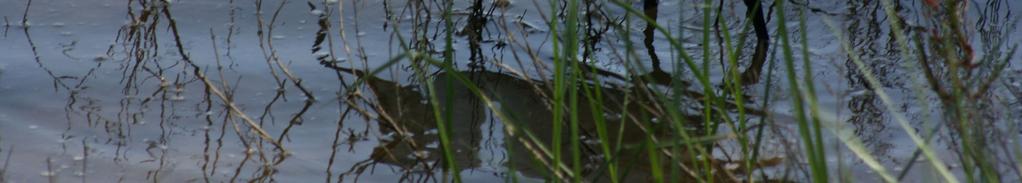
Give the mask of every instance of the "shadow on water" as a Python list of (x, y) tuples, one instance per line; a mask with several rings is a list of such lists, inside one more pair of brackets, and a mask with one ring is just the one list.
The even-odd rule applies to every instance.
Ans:
[[(336, 69), (362, 77), (371, 90), (376, 102), (371, 105), (381, 117), (379, 133), (384, 134), (368, 159), (355, 166), (345, 174), (360, 175), (368, 168), (380, 163), (401, 167), (403, 174), (402, 181), (437, 180), (434, 174), (443, 162), (436, 119), (433, 107), (419, 84), (402, 84), (372, 76), (366, 77), (364, 71), (342, 68)], [(601, 143), (610, 143), (619, 162), (630, 171), (622, 181), (651, 181), (650, 166), (668, 167), (669, 162), (679, 162), (690, 168), (695, 168), (699, 162), (691, 162), (685, 158), (668, 158), (651, 166), (644, 144), (649, 140), (666, 140), (673, 136), (666, 123), (656, 123), (665, 113), (656, 107), (658, 102), (642, 96), (642, 91), (650, 88), (607, 85), (597, 89), (602, 90), (605, 98), (601, 102), (607, 107), (603, 114), (593, 114), (587, 111), (579, 113), (585, 166), (584, 175), (592, 180), (606, 180), (604, 156), (599, 149)], [(504, 178), (521, 176), (538, 179), (550, 176), (550, 166), (537, 162), (536, 156), (515, 137), (504, 135), (510, 131), (506, 126), (498, 123), (492, 113), (466, 86), (459, 83), (449, 85), (444, 81), (451, 73), (442, 72), (432, 77), (442, 104), (438, 105), (451, 107), (453, 113), (450, 123), (452, 140), (451, 144), (457, 166), (471, 171), (484, 167), (484, 161), (480, 155), (484, 142), (498, 141), (503, 143), (497, 153), (502, 154), (500, 166), (514, 171), (510, 174), (499, 172)], [(549, 148), (552, 137), (549, 119), (553, 117), (548, 98), (552, 95), (545, 81), (530, 80), (499, 72), (480, 70), (470, 70), (453, 73), (467, 77), (486, 96), (499, 104), (500, 110), (509, 115), (510, 122), (519, 129), (515, 130), (531, 133)], [(722, 173), (715, 179), (727, 182), (739, 181), (740, 174), (746, 169), (734, 161), (723, 159), (712, 160), (713, 167)], [(597, 136), (594, 115), (603, 115), (609, 127), (611, 142), (601, 142)], [(698, 113), (686, 115), (688, 134), (697, 136), (706, 131), (699, 121), (703, 118)], [(756, 168), (778, 166), (784, 159), (780, 157), (761, 159)], [(733, 138), (729, 136), (720, 136), (702, 143), (707, 146), (718, 140)], [(685, 96), (689, 102), (697, 102), (698, 93), (692, 92)], [(586, 105), (593, 101), (584, 98), (579, 104)], [(678, 180), (694, 180), (693, 177), (678, 177)], [(652, 138), (639, 134), (654, 134)], [(762, 113), (750, 108), (751, 113)], [(686, 109), (693, 112), (701, 109)]]

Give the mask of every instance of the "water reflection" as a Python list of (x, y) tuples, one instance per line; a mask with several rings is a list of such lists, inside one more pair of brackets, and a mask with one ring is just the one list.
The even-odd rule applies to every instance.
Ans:
[[(402, 167), (403, 180), (438, 179), (434, 173), (443, 162), (434, 107), (420, 85), (404, 85), (372, 76), (365, 78), (376, 99), (381, 119), (380, 134), (384, 134), (369, 159), (353, 168), (347, 174), (360, 174), (367, 168), (381, 163)], [(644, 87), (628, 87), (608, 85), (600, 88), (604, 93), (602, 103), (609, 107), (601, 114), (594, 114), (582, 109), (579, 115), (584, 143), (583, 150), (586, 178), (597, 180), (606, 180), (604, 156), (600, 149), (602, 143), (597, 135), (596, 121), (593, 115), (603, 115), (608, 125), (612, 149), (628, 146), (620, 151), (618, 162), (633, 169), (623, 180), (632, 181), (651, 181), (649, 165), (645, 150), (635, 149), (634, 145), (657, 139), (664, 140), (672, 136), (666, 122), (656, 123), (663, 113), (638, 93)], [(495, 124), (493, 113), (477, 97), (465, 97), (474, 95), (466, 86), (459, 83), (445, 83), (446, 79), (451, 79), (451, 73), (440, 73), (432, 80), (438, 89), (439, 105), (451, 107), (451, 133), (454, 138), (451, 143), (457, 167), (464, 169), (477, 169), (490, 160), (479, 159), (483, 141), (500, 141), (505, 149), (499, 150), (501, 167), (517, 171), (503, 176), (523, 176), (537, 179), (550, 178), (549, 165), (537, 164), (535, 154), (518, 139), (523, 137), (504, 135), (510, 132), (507, 125)], [(553, 116), (546, 99), (550, 96), (549, 87), (542, 81), (530, 80), (498, 72), (481, 70), (472, 70), (454, 73), (465, 76), (486, 95), (497, 103), (499, 107), (513, 121), (501, 121), (516, 126), (517, 130), (535, 135), (545, 146), (550, 147), (553, 138), (549, 120)], [(739, 167), (728, 160), (713, 160), (719, 170), (729, 172), (716, 177), (723, 181), (737, 181)], [(697, 136), (706, 131), (699, 123), (692, 123), (688, 126), (690, 135)], [(758, 166), (775, 166), (781, 159), (768, 159)], [(698, 122), (703, 118), (692, 113), (686, 117), (688, 121)], [(364, 72), (342, 68), (342, 70), (362, 76)], [(499, 126), (506, 129), (483, 128), (486, 124)], [(672, 160), (665, 160), (657, 165), (667, 167)], [(653, 140), (641, 135), (648, 133), (656, 134)], [(579, 105), (589, 105), (590, 99), (583, 99)], [(683, 180), (692, 180), (692, 177), (674, 177)], [(563, 157), (571, 157), (570, 152), (564, 152)], [(685, 163), (689, 160), (674, 159)], [(566, 129), (562, 134), (569, 134)], [(566, 147), (570, 142), (563, 142)]]
[[(5, 50), (0, 68), (0, 80), (0, 182), (78, 181), (87, 182), (147, 181), (184, 182), (298, 182), (395, 181), (424, 182), (445, 180), (436, 111), (451, 112), (450, 131), (454, 162), (468, 180), (537, 180), (557, 178), (549, 164), (536, 156), (536, 145), (553, 146), (550, 80), (544, 79), (549, 35), (534, 12), (550, 11), (521, 2), (501, 5), (480, 0), (455, 3), (453, 27), (438, 18), (444, 1), (324, 1), (304, 2), (273, 0), (211, 2), (138, 0), (73, 6), (45, 0), (18, 2), (4, 1), (3, 10), (27, 11), (20, 21), (13, 12), (4, 28)], [(956, 73), (973, 85), (963, 91), (970, 102), (958, 108), (939, 108), (946, 122), (964, 118), (975, 120), (984, 129), (951, 133), (963, 124), (946, 123), (939, 142), (960, 158), (989, 153), (996, 167), (1014, 167), (1011, 135), (1018, 131), (1012, 122), (1020, 92), (1018, 71), (1006, 70), (1004, 79), (995, 79), (1009, 46), (998, 46), (1014, 34), (1010, 2), (990, 0), (969, 4), (972, 29), (942, 30), (936, 21), (954, 17), (941, 10), (925, 10), (925, 2), (896, 2), (897, 14), (909, 17), (929, 13), (937, 18), (905, 23), (915, 44), (930, 46), (941, 40), (953, 40), (945, 47), (924, 47), (922, 73), (903, 71), (901, 54), (879, 1), (835, 2), (841, 6), (811, 9), (819, 15), (840, 16), (856, 50), (888, 89), (910, 93), (904, 78), (913, 74), (924, 75), (937, 100), (947, 105)], [(629, 170), (625, 181), (650, 181), (652, 169), (695, 164), (688, 159), (664, 158), (651, 163), (644, 145), (678, 136), (663, 118), (666, 112), (649, 91), (663, 90), (674, 72), (663, 53), (667, 46), (648, 24), (628, 36), (641, 38), (651, 62), (653, 84), (627, 79), (638, 73), (620, 74), (604, 70), (592, 74), (609, 81), (583, 80), (603, 93), (600, 99), (581, 98), (580, 107), (598, 102), (607, 106), (599, 113), (579, 112), (585, 178), (606, 180), (607, 164), (601, 145), (607, 142), (618, 158), (612, 161)], [(851, 125), (875, 156), (910, 164), (916, 162), (898, 149), (905, 139), (892, 134), (886, 110), (851, 61), (841, 57), (841, 68), (823, 70), (847, 81), (837, 88), (848, 87), (835, 107), (852, 112), (838, 117)], [(395, 79), (409, 74), (396, 71), (370, 76), (355, 68), (369, 68), (393, 55), (396, 34), (411, 36), (408, 46), (437, 55), (459, 49), (454, 59), (469, 62), (467, 70), (426, 74), (428, 81)], [(592, 58), (613, 58), (615, 41), (631, 40), (615, 37), (622, 15), (595, 1), (585, 1), (585, 62), (610, 62)], [(744, 75), (760, 75), (770, 41), (769, 2), (745, 0), (745, 8), (764, 7), (743, 13), (753, 21), (747, 36), (756, 35), (756, 46), (744, 48), (752, 58)], [(703, 143), (716, 154), (711, 165), (718, 181), (735, 181), (762, 174), (746, 172), (735, 150), (720, 143)], [(757, 180), (799, 180), (785, 174), (802, 166), (795, 157), (775, 158), (766, 155), (752, 170), (774, 169)], [(667, 25), (682, 24), (670, 1), (645, 0), (632, 2), (645, 15)], [(456, 75), (465, 76), (499, 107), (494, 111), (457, 80), (447, 83)], [(792, 134), (790, 119), (752, 125), (773, 130), (775, 134)], [(703, 104), (701, 92), (680, 89), (678, 103)], [(703, 121), (701, 105), (684, 105), (680, 110), (688, 121)], [(97, 16), (57, 17), (42, 14), (59, 10), (89, 10)], [(455, 48), (438, 48), (445, 27), (456, 31)], [(596, 115), (607, 119), (609, 142), (599, 141)], [(799, 154), (798, 146), (766, 147), (764, 154)], [(954, 142), (969, 137), (986, 148), (960, 150)], [(692, 136), (703, 136), (709, 128), (700, 123), (684, 124)], [(431, 102), (425, 86), (428, 82), (438, 87), (438, 105)], [(967, 71), (953, 71), (950, 57), (962, 60)], [(934, 56), (941, 49), (963, 50), (954, 57)], [(499, 68), (511, 63), (514, 57), (524, 74)], [(753, 121), (773, 111), (749, 110)], [(420, 29), (390, 31), (387, 26), (406, 26)], [(720, 12), (739, 2), (717, 3)], [(98, 23), (70, 24), (82, 17)], [(350, 83), (364, 78), (366, 90)], [(510, 134), (529, 131), (535, 139)], [(692, 178), (684, 174), (672, 179), (686, 182)], [(746, 17), (733, 16), (731, 27)], [(438, 110), (434, 106), (450, 106), (450, 111)], [(503, 122), (496, 113), (508, 114)], [(847, 14), (826, 12), (843, 9)], [(726, 130), (721, 139), (731, 140)], [(417, 68), (400, 64), (394, 68)], [(904, 110), (915, 115), (911, 105)], [(842, 55), (823, 51), (820, 55)], [(28, 18), (39, 23), (31, 27)], [(750, 85), (757, 80), (747, 76)]]
[[(895, 39), (886, 29), (889, 27), (882, 5), (880, 1), (849, 1), (847, 6), (849, 14), (847, 18), (848, 39), (855, 48), (863, 62), (867, 62), (875, 77), (882, 78), (884, 88), (900, 86), (905, 83), (894, 83), (902, 80), (894, 79), (894, 71), (898, 65), (900, 58)], [(864, 76), (859, 72), (851, 58), (844, 61), (845, 71), (844, 77), (848, 82), (848, 87), (852, 91), (847, 102), (847, 107), (851, 113), (847, 121), (855, 127), (855, 132), (872, 151), (872, 153), (882, 157), (886, 156), (891, 146), (890, 142), (883, 140), (887, 137), (886, 133), (887, 126), (882, 105), (875, 94), (869, 92), (870, 88)], [(894, 6), (902, 6), (900, 2)], [(904, 10), (904, 8), (895, 8), (899, 10)]]

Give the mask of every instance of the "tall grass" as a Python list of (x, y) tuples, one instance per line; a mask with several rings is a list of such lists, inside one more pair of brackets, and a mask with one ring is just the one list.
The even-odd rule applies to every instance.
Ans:
[[(805, 87), (806, 91), (802, 91), (795, 69), (794, 59), (794, 55), (789, 38), (787, 26), (777, 26), (783, 52), (782, 55), (784, 59), (786, 74), (789, 84), (789, 89), (791, 96), (799, 131), (805, 150), (814, 182), (828, 182), (827, 164), (825, 159), (826, 153), (823, 149), (823, 141), (818, 120), (818, 114), (819, 106), (816, 105), (815, 96), (815, 92), (812, 86), (812, 75), (809, 70), (810, 66), (806, 65), (803, 69), (807, 71), (804, 77), (807, 82)], [(786, 25), (786, 16), (785, 1), (781, 0), (775, 0), (775, 9), (778, 25)], [(808, 117), (805, 111), (805, 99), (803, 95), (808, 96), (811, 112)]]
[[(736, 70), (740, 51), (731, 45), (730, 32), (726, 32), (723, 41), (727, 43), (726, 52), (732, 77), (726, 83), (738, 106), (738, 119), (732, 119), (727, 113), (728, 104), (719, 97), (709, 79), (710, 66), (711, 20), (716, 16), (712, 12), (712, 1), (705, 1), (703, 12), (702, 64), (697, 64), (671, 32), (627, 3), (613, 0), (612, 3), (626, 10), (630, 16), (638, 17), (668, 38), (670, 46), (687, 68), (697, 79), (703, 92), (702, 105), (702, 121), (688, 121), (679, 112), (682, 87), (679, 82), (673, 82), (669, 91), (648, 90), (654, 99), (660, 101), (655, 107), (663, 108), (664, 116), (656, 117), (643, 117), (646, 123), (667, 122), (675, 133), (670, 139), (661, 139), (653, 133), (628, 135), (644, 135), (648, 141), (642, 145), (647, 153), (653, 180), (660, 182), (669, 180), (679, 181), (686, 176), (702, 182), (714, 182), (717, 178), (711, 152), (712, 145), (694, 145), (698, 142), (713, 142), (699, 139), (713, 138), (721, 121), (727, 121), (741, 140), (743, 164), (750, 169), (757, 164), (749, 149), (748, 138), (744, 135), (747, 128), (744, 95)], [(553, 113), (551, 142), (544, 143), (532, 138), (531, 143), (538, 146), (535, 158), (550, 160), (545, 162), (555, 164), (550, 179), (577, 182), (584, 181), (580, 138), (579, 116), (581, 110), (589, 110), (596, 124), (598, 138), (603, 142), (611, 142), (603, 114), (605, 106), (600, 89), (591, 86), (590, 82), (580, 82), (585, 72), (580, 65), (585, 63), (578, 59), (579, 37), (578, 30), (578, 0), (565, 0), (562, 5), (553, 0), (549, 5), (554, 14), (563, 9), (564, 21), (559, 21), (555, 15), (549, 21), (553, 48), (553, 97), (549, 100)], [(610, 147), (612, 143), (602, 143), (600, 148), (604, 155), (605, 165), (612, 183), (621, 181), (614, 155), (623, 149)], [(446, 47), (442, 64), (433, 64), (456, 78), (462, 78), (451, 65), (453, 54), (450, 48), (451, 29), (447, 28)], [(448, 132), (443, 125), (451, 119), (441, 112), (449, 109), (434, 104), (442, 143), (447, 143), (451, 137), (444, 138)], [(821, 162), (822, 152), (811, 155), (816, 180), (826, 180), (825, 165)], [(807, 140), (807, 149), (813, 151), (823, 151), (820, 138), (818, 124), (814, 134), (802, 133)], [(704, 137), (693, 137), (687, 129), (691, 122), (702, 123)], [(414, 50), (405, 48), (411, 60), (433, 60)], [(451, 2), (446, 2), (447, 8), (444, 12), (444, 22), (450, 27), (450, 16)], [(790, 46), (784, 36), (787, 64), (792, 67)], [(478, 90), (472, 89), (476, 95), (487, 103), (495, 103)], [(444, 149), (445, 161), (453, 165), (450, 150)], [(592, 102), (587, 106), (579, 106), (579, 98), (585, 98)], [(797, 86), (792, 69), (788, 69), (793, 86)], [(474, 83), (462, 79), (461, 83), (475, 89)], [(685, 78), (680, 74), (673, 74), (673, 80), (681, 81)], [(512, 125), (511, 118), (501, 118), (504, 125)], [(807, 119), (800, 113), (805, 129), (809, 130)], [(670, 163), (685, 159), (696, 164)], [(566, 162), (570, 168), (559, 169), (559, 162)], [(640, 67), (630, 72), (638, 74), (646, 72)], [(421, 69), (417, 69), (417, 77), (426, 78)], [(433, 103), (440, 103), (435, 94), (430, 94)], [(543, 144), (549, 144), (552, 151), (544, 152)], [(666, 170), (658, 166), (664, 161), (669, 162)], [(634, 79), (653, 81), (648, 75)], [(801, 98), (799, 91), (795, 88), (793, 96)], [(569, 140), (569, 147), (563, 147), (563, 140)], [(428, 84), (430, 93), (439, 92)], [(561, 157), (567, 149), (571, 157)], [(679, 148), (673, 142), (686, 142)], [(784, 13), (782, 5), (778, 10), (779, 15)], [(742, 124), (735, 126), (733, 122), (737, 120)], [(569, 139), (562, 139), (565, 131)], [(455, 167), (447, 165), (448, 172)], [(494, 106), (491, 110), (501, 110)], [(739, 45), (745, 44), (742, 38)], [(797, 105), (802, 108), (800, 99)]]
[[(594, 26), (579, 20), (593, 15), (592, 11), (580, 11), (580, 7), (595, 2), (574, 0), (548, 1), (549, 15), (546, 20), (552, 51), (552, 81), (535, 81), (535, 86), (547, 82), (551, 96), (544, 99), (552, 115), (548, 125), (551, 139), (542, 139), (528, 128), (522, 128), (501, 104), (457, 68), (454, 46), (457, 21), (454, 15), (456, 1), (446, 0), (442, 2), (443, 50), (439, 60), (426, 48), (407, 45), (403, 37), (398, 35), (404, 53), (387, 63), (385, 68), (401, 60), (411, 60), (416, 80), (425, 84), (437, 123), (444, 165), (444, 181), (462, 182), (451, 146), (452, 134), (452, 97), (440, 98), (440, 93), (451, 97), (454, 83), (463, 85), (492, 112), (505, 128), (508, 143), (522, 143), (533, 160), (545, 166), (548, 173), (546, 178), (553, 182), (626, 182), (635, 162), (624, 162), (630, 152), (638, 152), (647, 163), (640, 168), (649, 171), (648, 179), (658, 182), (702, 182), (759, 181), (755, 170), (762, 165), (764, 130), (778, 124), (772, 122), (769, 97), (776, 90), (773, 86), (774, 61), (770, 63), (761, 101), (755, 101), (739, 72), (750, 26), (748, 20), (736, 27), (740, 32), (736, 41), (722, 11), (713, 11), (715, 1), (706, 0), (696, 5), (702, 14), (701, 37), (697, 47), (687, 46), (678, 30), (670, 30), (625, 0), (608, 0), (610, 4), (625, 11), (625, 19), (610, 24), (624, 41), (622, 63), (628, 70), (627, 82), (633, 89), (622, 105), (606, 102), (608, 93), (601, 78), (591, 74), (601, 72), (591, 65), (591, 58), (580, 57), (580, 47), (584, 53), (591, 53), (594, 46), (582, 41), (594, 38), (582, 33), (580, 26)], [(780, 58), (787, 95), (791, 105), (802, 157), (808, 162), (808, 173), (805, 178), (813, 182), (830, 182), (833, 174), (827, 160), (844, 149), (827, 150), (828, 145), (844, 146), (885, 182), (900, 181), (865, 146), (835, 114), (820, 104), (809, 41), (806, 5), (789, 8), (786, 0), (774, 0), (771, 5), (776, 28), (776, 44), (780, 50), (771, 55)], [(945, 98), (944, 107), (960, 128), (954, 129), (964, 153), (960, 157), (967, 181), (996, 181), (1000, 177), (994, 160), (981, 154), (987, 152), (981, 128), (969, 128), (965, 121), (979, 112), (968, 110), (972, 100), (989, 86), (980, 86), (980, 90), (970, 90), (958, 73), (971, 72), (956, 59), (962, 52), (951, 39), (943, 39), (936, 54), (950, 57), (947, 73), (951, 73), (949, 89), (933, 91)], [(933, 133), (920, 134), (884, 88), (871, 70), (833, 22), (825, 21), (847, 56), (866, 80), (871, 93), (878, 96), (889, 114), (945, 182), (959, 182), (930, 141)], [(667, 84), (656, 85), (657, 76), (648, 71), (634, 53), (630, 27), (634, 18), (651, 27), (665, 39), (670, 49), (674, 67)], [(901, 21), (890, 0), (882, 3), (903, 58), (922, 61), (927, 54), (921, 46), (911, 47)], [(591, 171), (583, 139), (585, 123), (593, 123), (599, 144), (595, 149), (601, 156), (595, 174)], [(641, 134), (622, 134), (624, 124), (612, 124), (604, 113), (620, 108), (625, 117), (641, 127), (654, 127)], [(720, 83), (711, 82), (713, 55), (720, 53), (722, 74)], [(740, 157), (731, 163), (740, 165), (737, 169), (722, 168), (721, 156)], [(683, 102), (689, 87), (698, 88), (696, 102)], [(738, 147), (737, 152), (729, 152), (720, 146), (731, 139)], [(791, 14), (797, 14), (797, 34), (787, 26)], [(963, 22), (951, 21), (941, 26), (947, 31), (959, 28)], [(452, 77), (437, 81), (429, 73), (435, 71), (444, 72)], [(918, 93), (927, 92), (920, 78), (912, 78)], [(698, 108), (698, 119), (687, 118), (683, 110)], [(641, 143), (623, 142), (623, 136), (641, 136)], [(994, 79), (1003, 70), (1007, 61), (1001, 61), (994, 68)], [(925, 97), (918, 97), (918, 105), (928, 109)], [(834, 136), (839, 144), (827, 144), (827, 136)], [(629, 113), (630, 106), (650, 113)], [(688, 87), (682, 82), (695, 79), (697, 85)], [(762, 104), (760, 111), (746, 105)], [(437, 88), (434, 82), (443, 82), (446, 88)], [(721, 45), (719, 49), (710, 47), (715, 43)], [(533, 64), (547, 64), (535, 59)], [(518, 181), (513, 174), (508, 181)], [(734, 176), (740, 170), (745, 176)], [(654, 74), (660, 65), (654, 65)]]
[[(549, 182), (629, 182), (640, 180), (659, 182), (768, 182), (776, 179), (812, 182), (871, 181), (834, 176), (848, 165), (828, 163), (848, 150), (883, 182), (900, 182), (921, 156), (942, 182), (1001, 182), (1010, 167), (1022, 178), (1022, 165), (1000, 161), (1022, 161), (1022, 146), (1000, 134), (1018, 128), (1017, 124), (998, 125), (984, 117), (997, 114), (989, 111), (1000, 76), (1005, 74), (1018, 47), (1004, 41), (989, 42), (982, 50), (973, 48), (964, 1), (919, 0), (922, 25), (909, 24), (894, 0), (880, 1), (905, 72), (909, 73), (916, 103), (899, 103), (876, 69), (828, 16), (822, 18), (854, 71), (866, 81), (867, 95), (877, 95), (886, 113), (910, 141), (915, 152), (906, 165), (880, 162), (840, 114), (841, 109), (829, 109), (818, 94), (829, 88), (817, 76), (819, 62), (813, 60), (809, 31), (808, 5), (788, 6), (797, 0), (750, 0), (751, 8), (770, 7), (776, 51), (770, 51), (770, 61), (762, 87), (739, 71), (756, 67), (744, 60), (752, 17), (728, 18), (727, 1), (676, 1), (683, 16), (691, 10), (698, 25), (689, 25), (656, 18), (660, 0), (643, 0), (643, 7), (635, 7), (633, 0), (558, 0), (546, 1), (532, 0), (536, 6), (545, 6), (550, 12), (542, 12), (550, 43), (540, 48), (553, 50), (548, 59), (528, 49), (529, 64), (545, 66), (552, 63), (551, 71), (536, 69), (543, 80), (520, 79), (536, 89), (544, 106), (529, 106), (551, 114), (540, 123), (526, 123), (509, 105), (460, 67), (458, 43), (465, 36), (476, 50), (484, 35), (459, 36), (490, 28), (470, 20), (463, 31), (460, 6), (465, 3), (453, 0), (406, 1), (416, 17), (389, 16), (386, 25), (401, 49), (376, 68), (362, 72), (347, 93), (353, 98), (370, 77), (407, 63), (413, 83), (422, 85), (430, 110), (427, 115), (436, 127), (440, 154), (438, 165), (428, 164), (427, 176), (439, 173), (443, 182), (464, 182), (462, 173), (475, 167), (459, 163), (457, 123), (457, 97), (476, 98), (502, 128), (508, 157), (520, 145), (528, 159), (508, 160), (535, 162)], [(283, 96), (287, 80), (309, 98), (276, 139), (264, 127), (261, 118), (250, 118), (236, 100), (220, 69), (219, 83), (205, 74), (204, 67), (191, 59), (166, 0), (160, 4), (144, 4), (141, 17), (129, 11), (134, 22), (126, 26), (125, 43), (156, 44), (157, 27), (166, 25), (184, 69), (189, 69), (206, 91), (206, 111), (211, 111), (212, 97), (218, 98), (227, 112), (225, 123), (236, 116), (241, 123), (232, 123), (239, 136), (244, 136), (239, 125), (246, 125), (257, 143), (254, 150), (244, 141), (247, 153), (231, 179), (233, 183), (253, 155), (263, 163), (256, 181), (270, 180), (289, 153), (285, 146), (289, 131), (316, 99), (287, 64), (281, 62), (272, 38), (276, 18), (288, 1), (280, 1), (266, 25), (261, 14), (261, 1), (257, 1), (259, 46), (279, 90), (276, 96)], [(788, 109), (770, 109), (774, 106), (790, 106), (796, 151), (783, 171), (805, 168), (803, 175), (795, 177), (760, 169), (769, 166), (765, 141), (774, 140), (766, 132), (788, 127), (774, 117)], [(624, 74), (605, 71), (595, 66), (601, 57), (591, 55), (599, 48), (612, 50), (612, 65), (625, 68)], [(647, 55), (637, 54), (632, 25), (645, 25), (645, 39), (666, 41), (655, 46), (646, 42)], [(603, 23), (622, 45), (589, 42), (602, 37), (584, 32)], [(0, 147), (0, 182), (7, 182), (13, 149)], [(492, 19), (496, 3), (484, 14), (483, 0), (473, 0), (471, 20)], [(320, 15), (315, 54), (329, 29), (330, 14)], [(396, 120), (386, 118), (386, 112), (374, 109), (402, 138), (410, 138)], [(667, 74), (661, 67), (655, 48), (667, 48), (670, 54)], [(519, 73), (496, 59), (479, 58), (478, 62)], [(943, 154), (933, 137), (945, 135), (950, 155)], [(22, 19), (24, 31), (37, 63), (36, 47), (29, 35), (27, 17)], [(594, 17), (611, 8), (622, 11), (622, 17)], [(280, 156), (266, 158), (263, 143), (270, 143)], [(518, 182), (512, 162), (507, 165), (507, 181)], [(126, 68), (146, 60), (144, 55), (124, 63)], [(780, 101), (770, 101), (776, 91), (788, 96)], [(341, 39), (345, 38), (344, 17), (340, 18)], [(1012, 147), (996, 147), (999, 140), (1009, 141)], [(587, 143), (591, 131), (595, 131), (597, 143)], [(326, 66), (339, 60), (318, 58)], [(127, 56), (141, 53), (149, 48), (137, 48)], [(63, 79), (46, 70), (56, 83)], [(465, 89), (471, 96), (453, 96)], [(942, 112), (929, 113), (933, 103)], [(903, 108), (922, 108), (919, 114)], [(473, 58), (484, 55), (470, 49)], [(216, 49), (216, 39), (211, 28), (210, 35)], [(213, 50), (219, 68), (219, 51)], [(426, 147), (411, 142), (412, 149)], [(54, 171), (47, 157), (48, 173)], [(416, 153), (416, 161), (428, 159)], [(354, 58), (345, 41), (345, 51)], [(403, 34), (410, 28), (413, 35)], [(90, 151), (83, 141), (84, 152)], [(358, 55), (366, 59), (364, 50)]]

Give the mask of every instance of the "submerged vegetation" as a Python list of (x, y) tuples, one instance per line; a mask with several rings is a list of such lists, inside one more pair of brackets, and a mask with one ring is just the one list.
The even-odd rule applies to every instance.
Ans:
[[(912, 182), (1010, 182), (1022, 180), (1022, 148), (1019, 123), (1022, 70), (1013, 64), (1017, 54), (1015, 2), (999, 0), (972, 1), (956, 0), (814, 2), (805, 0), (679, 1), (641, 0), (420, 0), (412, 1), (390, 0), (254, 0), (217, 2), (216, 27), (182, 17), (195, 18), (187, 3), (164, 0), (126, 0), (126, 23), (115, 31), (113, 44), (102, 46), (103, 53), (90, 60), (75, 56), (77, 40), (59, 44), (61, 57), (75, 66), (62, 66), (48, 51), (54, 44), (34, 41), (30, 13), (39, 7), (28, 0), (20, 22), (7, 22), (5, 28), (21, 27), (32, 62), (50, 78), (53, 91), (67, 95), (62, 113), (67, 122), (56, 153), (16, 153), (13, 147), (34, 146), (0, 133), (0, 182), (36, 180), (9, 166), (29, 166), (17, 156), (45, 156), (43, 178), (55, 183), (66, 168), (82, 180), (133, 181), (127, 174), (115, 179), (90, 174), (111, 174), (90, 167), (143, 167), (141, 180), (156, 181), (234, 182), (351, 181), (464, 182), (495, 180), (510, 182)], [(60, 155), (75, 154), (71, 165), (60, 164)], [(116, 93), (115, 102), (101, 100), (107, 93)], [(90, 65), (84, 72), (68, 71), (80, 65)], [(891, 149), (910, 152), (891, 156)], [(25, 72), (11, 68), (10, 76)], [(100, 78), (116, 81), (104, 85)]]

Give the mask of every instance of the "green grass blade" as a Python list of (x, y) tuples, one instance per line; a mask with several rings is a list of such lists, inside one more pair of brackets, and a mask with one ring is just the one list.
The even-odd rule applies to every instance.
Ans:
[(786, 73), (789, 83), (790, 91), (800, 134), (809, 160), (811, 177), (814, 182), (828, 182), (827, 168), (822, 147), (817, 147), (823, 139), (820, 139), (820, 134), (812, 132), (819, 132), (819, 125), (810, 126), (805, 110), (803, 98), (803, 92), (800, 88), (795, 71), (793, 53), (790, 42), (786, 25), (786, 13), (784, 4), (785, 0), (775, 0), (775, 10), (778, 23), (778, 31), (781, 39), (782, 53), (785, 63)]

